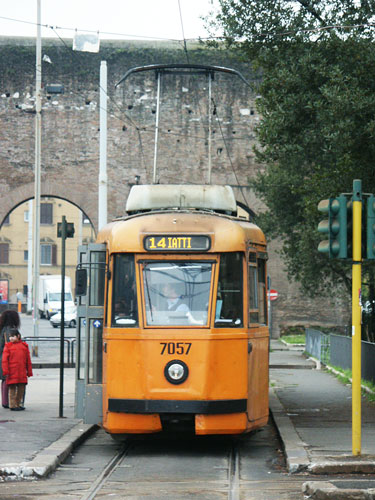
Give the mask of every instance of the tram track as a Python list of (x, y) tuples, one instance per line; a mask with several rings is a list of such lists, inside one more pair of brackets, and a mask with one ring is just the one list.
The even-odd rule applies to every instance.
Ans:
[[(107, 484), (113, 474), (119, 468), (123, 467), (124, 459), (128, 456), (131, 451), (136, 451), (136, 442), (128, 442), (110, 458), (100, 473), (91, 485), (89, 489), (85, 491), (83, 495), (80, 496), (80, 500), (93, 500), (99, 496), (101, 491)], [(227, 476), (226, 487), (224, 491), (222, 491), (228, 500), (240, 500), (240, 454), (238, 444), (231, 444), (227, 451), (223, 450), (223, 456), (227, 455)], [(226, 489), (228, 493), (224, 493)], [(220, 483), (219, 479), (216, 480)]]
[(235, 445), (233, 445), (229, 455), (228, 478), (229, 483), (228, 490), (228, 500), (240, 500), (240, 459), (238, 447)]
[(80, 497), (80, 500), (93, 500), (106, 483), (110, 476), (116, 469), (129, 452), (132, 446), (130, 443), (127, 443), (112, 457), (105, 467), (101, 473), (93, 483), (88, 491), (84, 495)]

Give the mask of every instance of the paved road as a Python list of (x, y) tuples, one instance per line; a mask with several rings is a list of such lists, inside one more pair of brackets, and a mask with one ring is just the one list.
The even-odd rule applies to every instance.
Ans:
[[(51, 325), (49, 320), (45, 319), (38, 319), (38, 328), (39, 336), (46, 336), (51, 337), (60, 335), (60, 328), (53, 328)], [(22, 313), (21, 318), (21, 333), (24, 337), (28, 337), (33, 336), (33, 321), (31, 316)], [(70, 336), (75, 336), (75, 328), (71, 328), (65, 327), (65, 335), (69, 337)]]
[(281, 446), (274, 428), (271, 423), (261, 431), (237, 440), (217, 436), (213, 437), (161, 439), (149, 438), (141, 440), (131, 440), (122, 444), (114, 442), (103, 430), (99, 430), (86, 441), (46, 480), (33, 482), (31, 488), (28, 482), (9, 483), (0, 484), (0, 498), (26, 498), (30, 500), (42, 499), (63, 500), (69, 498), (73, 500), (112, 499), (145, 499), (160, 500), (169, 499), (190, 500), (194, 499), (205, 500), (298, 500), (302, 498), (301, 489), (305, 477), (290, 476), (285, 469), (281, 452)]

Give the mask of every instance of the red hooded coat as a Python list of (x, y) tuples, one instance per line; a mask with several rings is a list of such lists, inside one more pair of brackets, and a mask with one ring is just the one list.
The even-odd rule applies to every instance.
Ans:
[(6, 376), (6, 383), (8, 384), (27, 383), (27, 378), (33, 375), (32, 371), (32, 367), (29, 349), (27, 343), (20, 340), (20, 341), (14, 343), (10, 342), (7, 343), (4, 348), (2, 360), (2, 365), (3, 375)]

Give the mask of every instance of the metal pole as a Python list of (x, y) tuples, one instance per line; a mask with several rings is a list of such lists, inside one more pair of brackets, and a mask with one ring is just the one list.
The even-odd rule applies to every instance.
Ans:
[(99, 230), (107, 224), (107, 65), (106, 61), (101, 61), (100, 72), (100, 158), (99, 181), (98, 219), (98, 226)]
[(157, 180), (157, 175), (156, 177), (157, 169), (157, 161), (158, 141), (159, 121), (160, 99), (160, 94), (161, 76), (160, 71), (158, 71), (157, 90), (157, 104), (156, 113), (155, 134), (154, 156), (153, 175), (153, 183), (156, 184)]
[(63, 416), (63, 402), (64, 380), (64, 330), (65, 308), (65, 252), (66, 230), (66, 220), (65, 216), (62, 216), (61, 233), (62, 244), (61, 259), (61, 314), (60, 337), (60, 379), (59, 402), (59, 417), (62, 418)]
[(209, 124), (208, 131), (208, 184), (211, 184), (211, 160), (212, 152), (211, 154), (212, 144), (212, 75), (210, 72), (208, 75), (208, 87), (209, 93), (208, 100), (209, 98), (208, 109), (208, 126)]
[(33, 269), (32, 271), (33, 255), (33, 200), (29, 200), (28, 205), (28, 218), (29, 216), (28, 225), (28, 260), (27, 264), (28, 270), (28, 279), (27, 286), (28, 284), (27, 305), (27, 311), (30, 313), (32, 310), (33, 304), (32, 297)]
[(362, 185), (360, 180), (353, 180), (353, 254), (352, 277), (352, 451), (353, 455), (361, 455), (361, 264), (362, 260), (361, 249), (362, 213)]
[[(35, 187), (34, 228), (34, 248), (33, 257), (34, 261), (33, 284), (33, 331), (34, 337), (38, 337), (38, 303), (39, 281), (40, 249), (40, 195), (41, 173), (41, 76), (42, 72), (41, 55), (41, 0), (37, 0), (37, 32), (36, 55), (36, 95), (35, 140)], [(32, 350), (33, 356), (38, 356), (38, 346), (36, 340), (34, 339)]]

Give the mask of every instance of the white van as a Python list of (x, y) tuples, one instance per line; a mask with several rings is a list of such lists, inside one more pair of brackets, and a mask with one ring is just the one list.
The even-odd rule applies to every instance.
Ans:
[[(38, 307), (38, 311), (41, 318), (45, 317), (48, 319), (56, 313), (61, 311), (61, 275), (41, 275), (39, 280)], [(66, 313), (75, 311), (75, 306), (73, 300), (71, 289), (71, 282), (70, 277), (65, 277), (65, 309)]]

